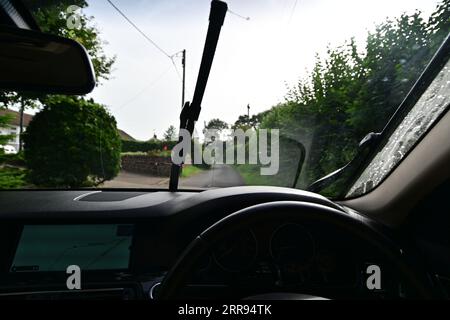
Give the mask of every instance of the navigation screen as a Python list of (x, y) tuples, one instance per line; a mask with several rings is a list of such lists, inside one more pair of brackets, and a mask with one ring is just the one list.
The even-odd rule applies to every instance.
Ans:
[(11, 269), (12, 272), (65, 271), (69, 265), (77, 265), (83, 270), (104, 270), (127, 269), (129, 264), (133, 225), (128, 225), (110, 224), (106, 225), (28, 225), (24, 226)]

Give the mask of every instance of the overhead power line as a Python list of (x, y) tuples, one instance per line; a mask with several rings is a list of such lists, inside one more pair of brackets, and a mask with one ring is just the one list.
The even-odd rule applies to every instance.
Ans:
[(298, 0), (295, 0), (294, 3), (293, 7), (292, 7), (288, 22), (288, 24), (290, 24), (296, 9), (298, 2)]
[(167, 57), (172, 60), (172, 59), (174, 55), (169, 54), (164, 50), (154, 41), (139, 28), (131, 19), (127, 17), (127, 15), (118, 8), (111, 0), (107, 0), (110, 5), (135, 29), (148, 41), (156, 48)]
[[(160, 46), (141, 29), (116, 5), (110, 0), (106, 0), (126, 21), (150, 43), (159, 51), (165, 56), (170, 59), (171, 62), (180, 81), (184, 81), (183, 80), (174, 60), (174, 58), (179, 57), (179, 55), (183, 53), (184, 50), (181, 50), (172, 54), (170, 54), (166, 51)], [(251, 17), (246, 17), (242, 15), (232, 11), (228, 8), (228, 12), (240, 18), (248, 21)], [(118, 108), (121, 109), (126, 105), (132, 101), (128, 101)], [(140, 92), (136, 95), (138, 96), (143, 93), (145, 89)], [(135, 100), (136, 96), (131, 99), (131, 100)], [(159, 76), (157, 80), (159, 80)], [(182, 66), (185, 67), (185, 65)]]
[(159, 82), (165, 75), (169, 70), (170, 69), (170, 65), (168, 68), (154, 79), (146, 86), (141, 90), (121, 105), (115, 110), (117, 112), (134, 101), (140, 96), (151, 88), (158, 84)]
[(121, 10), (110, 0), (106, 0), (125, 20), (137, 31), (149, 42), (165, 56), (170, 59), (171, 62), (180, 81), (182, 81), (182, 79), (179, 71), (174, 60), (174, 58), (180, 56), (178, 55), (184, 51), (181, 50), (173, 54), (169, 54), (168, 52), (163, 49), (142, 30)]
[(249, 21), (250, 19), (250, 17), (246, 16), (244, 16), (229, 9), (228, 8), (228, 12), (242, 19)]

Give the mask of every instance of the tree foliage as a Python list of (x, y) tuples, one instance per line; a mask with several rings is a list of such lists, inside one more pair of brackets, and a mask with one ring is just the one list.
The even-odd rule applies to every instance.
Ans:
[(126, 141), (122, 140), (122, 153), (133, 152), (146, 152), (161, 151), (165, 149), (171, 150), (179, 141), (164, 141), (156, 139), (152, 139), (144, 142), (142, 141)]
[[(116, 57), (108, 57), (104, 52), (103, 48), (106, 42), (101, 40), (100, 33), (93, 23), (94, 17), (85, 15), (82, 11), (72, 12), (68, 11), (67, 8), (74, 5), (80, 8), (86, 8), (89, 4), (83, 0), (40, 1), (26, 0), (27, 5), (32, 11), (37, 23), (43, 32), (52, 34), (72, 39), (77, 41), (85, 47), (91, 59), (97, 79), (98, 80), (108, 80)], [(67, 22), (75, 14), (80, 27), (74, 28), (68, 28)]]
[[(42, 32), (64, 37), (72, 39), (82, 44), (86, 49), (91, 59), (96, 77), (98, 81), (109, 79), (116, 57), (108, 57), (104, 52), (103, 48), (106, 42), (101, 40), (99, 30), (93, 25), (94, 18), (86, 15), (79, 11), (75, 14), (80, 24), (78, 28), (68, 28), (67, 21), (75, 13), (66, 11), (71, 4), (83, 8), (88, 6), (87, 2), (82, 0), (48, 1), (33, 1), (29, 0), (24, 2), (31, 11)], [(40, 100), (45, 99), (46, 96), (40, 93), (26, 93), (0, 92), (0, 102), (5, 107), (9, 107), (20, 104), (28, 108), (34, 108)]]
[(213, 118), (215, 119), (212, 119), (206, 124), (204, 129), (207, 130), (216, 130), (219, 132), (220, 132), (229, 128), (229, 126), (226, 122), (221, 120), (217, 118)]
[[(115, 61), (115, 57), (108, 57), (104, 52), (103, 48), (106, 43), (101, 40), (99, 32), (93, 23), (93, 17), (87, 16), (81, 12), (76, 12), (80, 27), (78, 28), (68, 28), (67, 21), (74, 13), (68, 12), (67, 7), (74, 5), (83, 8), (88, 6), (87, 2), (83, 0), (64, 0), (60, 1), (38, 0), (28, 0), (24, 2), (33, 15), (42, 32), (48, 33), (72, 39), (77, 41), (85, 47), (91, 59), (98, 84), (103, 80), (108, 80), (112, 71), (112, 67)], [(34, 109), (46, 103), (47, 95), (37, 92), (31, 93), (4, 91), (0, 91), (0, 108), (10, 108), (17, 107), (23, 110), (30, 109)]]
[(167, 142), (177, 140), (177, 132), (176, 128), (172, 125), (170, 125), (167, 130), (163, 133), (163, 140)]
[(265, 117), (268, 112), (269, 111), (265, 111), (252, 116), (250, 117), (250, 119), (248, 115), (242, 115), (238, 117), (238, 120), (230, 127), (234, 130), (239, 129), (243, 129), (241, 130), (246, 131), (251, 128), (256, 130), (260, 126), (261, 122), (261, 120)]
[[(438, 48), (450, 31), (449, 8), (450, 0), (445, 0), (438, 7), (427, 22), (418, 11), (410, 15), (404, 14), (395, 19), (389, 19), (377, 26), (374, 32), (368, 32), (365, 49), (360, 51), (353, 39), (338, 47), (328, 49), (325, 57), (317, 56), (315, 66), (308, 76), (289, 89), (285, 102), (272, 108), (261, 118), (261, 128), (279, 128), (281, 132), (306, 144), (309, 151), (303, 183), (300, 187), (305, 187), (317, 179), (343, 166), (353, 158), (360, 140), (368, 133), (381, 131), (387, 122), (414, 84)], [(242, 115), (235, 125), (247, 121)]]
[(79, 187), (97, 184), (113, 178), (118, 174), (120, 167), (120, 159), (121, 143), (114, 117), (107, 112), (103, 106), (82, 98), (56, 96), (48, 100), (42, 111), (36, 114), (24, 135), (25, 151), (25, 159), (30, 172), (30, 181), (38, 186), (55, 187)]

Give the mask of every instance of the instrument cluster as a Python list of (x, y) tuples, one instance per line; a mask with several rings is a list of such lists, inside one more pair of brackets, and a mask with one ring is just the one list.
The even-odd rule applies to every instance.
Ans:
[(309, 223), (301, 224), (288, 222), (276, 225), (265, 224), (242, 230), (229, 236), (211, 249), (208, 255), (204, 256), (198, 266), (194, 282), (205, 284), (217, 284), (287, 289), (292, 288), (355, 288), (362, 285), (361, 276), (367, 263), (380, 260), (366, 248), (343, 232), (337, 232), (335, 228)]

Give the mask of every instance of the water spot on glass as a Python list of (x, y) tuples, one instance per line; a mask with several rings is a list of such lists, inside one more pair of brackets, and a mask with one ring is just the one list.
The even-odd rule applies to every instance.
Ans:
[[(388, 140), (384, 148), (377, 153), (372, 161), (362, 174), (348, 193), (347, 196), (357, 196), (369, 191), (378, 185), (405, 156), (414, 146), (424, 133), (426, 133), (432, 125), (446, 109), (449, 102), (450, 90), (450, 73), (448, 69), (450, 62), (441, 71), (419, 100), (402, 121)], [(382, 81), (388, 81), (387, 76)]]

